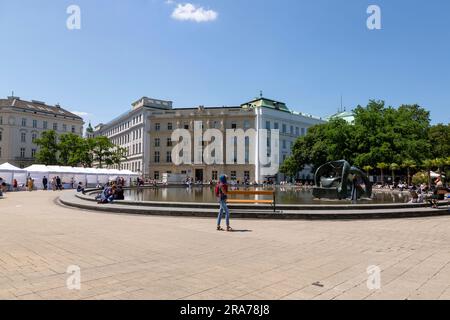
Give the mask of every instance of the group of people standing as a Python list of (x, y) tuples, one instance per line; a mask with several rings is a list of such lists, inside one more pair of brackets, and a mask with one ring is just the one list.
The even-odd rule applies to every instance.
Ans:
[[(50, 180), (51, 190), (55, 191), (59, 190), (61, 191), (63, 190), (63, 186), (61, 178), (58, 176), (54, 177)], [(43, 190), (49, 190), (49, 181), (47, 177), (45, 175), (42, 180)]]

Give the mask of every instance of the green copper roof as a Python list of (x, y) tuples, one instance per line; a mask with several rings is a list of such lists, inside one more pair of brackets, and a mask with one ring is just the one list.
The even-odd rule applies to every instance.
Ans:
[(257, 108), (263, 107), (267, 108), (290, 112), (288, 108), (285, 103), (265, 98), (258, 98), (254, 100), (241, 105), (242, 108), (252, 108), (250, 107)]
[(353, 123), (355, 119), (354, 117), (354, 113), (353, 112), (345, 111), (344, 112), (340, 112), (331, 116), (327, 118), (329, 120), (338, 118), (341, 119), (345, 120), (350, 123)]

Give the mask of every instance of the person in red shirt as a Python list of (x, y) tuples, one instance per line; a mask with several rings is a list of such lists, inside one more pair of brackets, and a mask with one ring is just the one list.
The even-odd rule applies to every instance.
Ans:
[(216, 195), (220, 204), (220, 208), (218, 217), (217, 222), (217, 230), (219, 231), (223, 231), (221, 224), (223, 214), (225, 214), (226, 219), (227, 231), (229, 232), (233, 230), (230, 226), (230, 213), (227, 205), (228, 193), (228, 188), (227, 177), (226, 175), (222, 175), (219, 180), (219, 184), (216, 187)]

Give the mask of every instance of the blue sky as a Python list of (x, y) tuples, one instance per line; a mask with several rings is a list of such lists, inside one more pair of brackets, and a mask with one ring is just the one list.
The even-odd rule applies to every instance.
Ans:
[[(257, 96), (262, 89), (266, 97), (284, 101), (294, 110), (325, 116), (335, 113), (339, 106), (341, 93), (347, 108), (367, 103), (369, 99), (384, 99), (388, 105), (398, 106), (403, 103), (417, 103), (431, 110), (433, 122), (450, 122), (450, 0), (371, 0), (188, 0), (184, 2), (161, 0), (0, 0), (0, 97), (10, 96), (12, 89), (20, 98), (41, 100), (52, 104), (59, 103), (70, 110), (86, 113), (85, 119), (94, 123), (105, 122), (128, 110), (132, 102), (143, 96), (173, 100), (176, 107), (239, 105)], [(372, 4), (380, 5), (383, 30), (370, 30), (366, 27), (367, 7)], [(73, 3), (81, 7), (81, 30), (67, 30), (67, 7)], [(198, 11), (196, 16), (209, 21), (180, 20), (184, 11), (173, 14), (179, 4), (183, 10), (188, 2)]]

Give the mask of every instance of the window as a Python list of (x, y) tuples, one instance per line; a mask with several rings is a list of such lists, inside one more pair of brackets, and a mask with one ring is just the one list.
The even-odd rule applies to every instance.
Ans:
[(154, 162), (156, 163), (160, 163), (160, 152), (158, 151), (156, 151), (154, 155)]
[(0, 125), (4, 124), (3, 123), (3, 119), (1, 115), (0, 117)]
[(305, 130), (306, 132), (305, 128), (301, 128), (301, 135), (304, 136), (305, 136)]
[(249, 181), (250, 181), (250, 171), (244, 171), (244, 180)]
[(287, 128), (286, 124), (283, 124), (282, 127), (282, 133), (286, 133), (287, 132)]
[(167, 147), (172, 147), (172, 139), (171, 138), (167, 138)]
[(27, 123), (27, 122), (26, 118), (22, 118), (22, 126), (25, 127), (26, 127)]
[(57, 123), (53, 123), (53, 130), (56, 131), (58, 130), (58, 124)]
[(292, 126), (290, 126), (290, 134), (293, 135), (294, 135), (294, 127)]
[(155, 171), (154, 174), (154, 180), (159, 180), (160, 176), (159, 171)]
[(32, 136), (32, 141), (34, 144), (37, 138), (37, 134), (35, 133), (33, 133)]
[(160, 138), (156, 138), (155, 141), (155, 147), (160, 147)]
[(20, 148), (20, 158), (25, 158), (25, 148)]
[(33, 120), (32, 124), (33, 128), (37, 128), (37, 120)]
[(237, 179), (237, 172), (235, 171), (231, 171), (231, 180), (233, 180), (233, 181)]
[(65, 124), (63, 124), (62, 127), (63, 132), (66, 132), (67, 130), (67, 125)]
[(32, 149), (31, 152), (31, 157), (34, 158), (35, 158), (36, 153), (36, 149)]
[(184, 124), (184, 128), (185, 130), (189, 130), (189, 126), (190, 128), (189, 124)]
[(168, 126), (167, 127), (169, 131), (173, 130), (173, 124), (172, 123), (168, 123)]
[(279, 123), (275, 122), (277, 123), (274, 123), (274, 128), (275, 130), (279, 130)]
[(155, 131), (160, 131), (160, 130), (161, 126), (160, 128), (160, 123), (156, 123), (155, 126)]
[(217, 181), (218, 179), (218, 171), (212, 171), (212, 179), (213, 181)]
[(283, 140), (282, 143), (283, 149), (286, 149), (287, 146), (286, 141), (287, 140)]
[(266, 121), (266, 128), (267, 130), (271, 130), (271, 125), (270, 121)]
[(250, 127), (250, 122), (247, 120), (245, 120), (244, 123), (244, 129), (249, 129)]
[(24, 143), (26, 142), (26, 133), (22, 132), (21, 135), (21, 142)]
[(232, 130), (233, 129), (237, 129), (237, 123), (233, 122), (231, 125)]
[(73, 125), (71, 129), (71, 132), (74, 133), (76, 132), (76, 129), (74, 125)]
[(43, 123), (43, 129), (47, 129), (48, 127), (48, 123), (49, 122), (45, 121)]
[(2, 140), (2, 131), (0, 131), (0, 143)]
[(172, 163), (172, 152), (168, 151), (166, 154), (166, 162), (168, 163)]
[(296, 136), (299, 136), (300, 134), (299, 127), (296, 127), (295, 131), (296, 129), (296, 134), (295, 132)]

